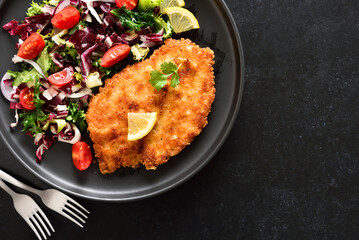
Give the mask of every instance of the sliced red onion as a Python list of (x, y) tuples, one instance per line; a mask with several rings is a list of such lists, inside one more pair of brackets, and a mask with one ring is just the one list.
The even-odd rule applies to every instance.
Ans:
[(52, 61), (61, 69), (63, 69), (65, 67), (56, 57), (60, 56), (58, 55), (62, 56), (60, 54), (56, 53), (57, 54), (52, 53), (48, 55), (50, 55)]
[(84, 21), (92, 23), (92, 18), (89, 13), (87, 16), (86, 14), (86, 18), (85, 16)]
[(42, 13), (53, 15), (55, 10), (55, 7), (53, 6), (48, 5), (44, 5), (42, 9), (41, 10)]
[(80, 0), (70, 0), (70, 4), (73, 6), (77, 7), (79, 3)]
[(131, 32), (127, 32), (121, 35), (121, 39), (122, 38), (127, 41), (130, 42), (135, 40), (140, 36), (134, 31), (129, 31)]
[(52, 98), (54, 97), (59, 93), (58, 90), (57, 91), (54, 87), (50, 87), (50, 88), (46, 90), (41, 94), (48, 100), (54, 99)]
[(43, 135), (40, 140), (39, 140), (37, 145), (40, 145), (36, 151), (36, 160), (37, 162), (41, 162), (42, 158), (42, 156), (46, 150), (48, 150), (52, 145), (55, 141), (55, 140), (45, 135)]
[(67, 95), (67, 98), (80, 98), (84, 96), (89, 95), (92, 93), (92, 90), (88, 88), (85, 88), (76, 93), (70, 94), (72, 95)]
[(20, 62), (24, 61), (29, 64), (33, 66), (45, 79), (47, 79), (40, 66), (35, 62), (31, 60), (25, 59), (22, 58), (16, 55), (15, 54), (12, 60), (15, 64)]
[(56, 119), (65, 119), (68, 115), (68, 111), (66, 110), (64, 111), (59, 111), (57, 114)]
[(51, 86), (47, 80), (41, 79), (40, 78), (40, 82), (43, 87), (47, 89), (51, 88)]
[(17, 103), (13, 102), (10, 102), (10, 109), (24, 109), (20, 102), (15, 102)]
[(42, 133), (37, 133), (34, 137), (34, 144), (37, 145), (38, 145), (40, 140), (42, 139), (44, 134)]
[(67, 109), (67, 105), (57, 105), (55, 108), (55, 110), (60, 112), (61, 111), (66, 111)]
[(9, 94), (11, 94), (11, 98), (15, 100), (17, 100), (19, 98), (20, 90), (19, 91), (18, 86), (14, 86), (12, 92)]
[(57, 6), (54, 11), (53, 14), (54, 15), (62, 10), (71, 4), (71, 0), (62, 0)]
[(77, 85), (73, 85), (71, 88), (71, 90), (73, 93), (78, 91), (83, 88), (82, 87), (82, 86)]
[(48, 119), (46, 120), (50, 121), (56, 117), (56, 114), (52, 113), (50, 113)]
[(75, 69), (77, 72), (81, 73), (81, 68), (78, 66), (76, 66)]
[(4, 97), (11, 102), (17, 102), (17, 100), (12, 98), (11, 96), (12, 96), (13, 89), (12, 85), (12, 81), (13, 81), (10, 76), (9, 76), (6, 72), (1, 80), (1, 91)]
[(66, 93), (62, 91), (63, 92), (60, 92), (58, 96), (57, 96), (61, 102), (66, 96)]
[(95, 17), (98, 22), (98, 23), (102, 24), (103, 23), (102, 20), (96, 11), (93, 6), (93, 2), (99, 1), (102, 2), (115, 3), (115, 0), (82, 0), (82, 2), (85, 2), (87, 6), (87, 7), (91, 14)]
[(15, 109), (15, 123), (11, 123), (10, 126), (12, 128), (16, 127), (18, 125), (19, 121), (19, 117), (17, 109)]
[(71, 144), (75, 144), (77, 142), (81, 140), (81, 133), (78, 128), (77, 128), (75, 124), (71, 124), (71, 125), (73, 129), (74, 133), (73, 137), (69, 140), (70, 139), (66, 139), (69, 137), (62, 137), (60, 134), (58, 137), (58, 141), (67, 143)]

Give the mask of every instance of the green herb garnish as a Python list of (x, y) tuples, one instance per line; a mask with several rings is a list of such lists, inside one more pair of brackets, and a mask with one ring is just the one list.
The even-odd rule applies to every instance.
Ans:
[(129, 10), (126, 9), (125, 6), (120, 7), (122, 8), (118, 8), (111, 11), (111, 13), (117, 17), (121, 21), (122, 25), (130, 29), (131, 30), (140, 30), (141, 28), (154, 26), (155, 24), (154, 14), (151, 12), (136, 12)]
[(75, 123), (75, 124), (80, 130), (81, 131), (85, 130), (87, 125), (86, 124), (85, 116), (85, 112), (84, 110), (80, 110), (77, 102), (71, 102), (68, 106), (68, 110), (69, 112), (67, 117), (66, 118), (67, 121)]
[(160, 71), (156, 70), (151, 71), (150, 76), (151, 76), (150, 81), (149, 79), (151, 85), (157, 89), (155, 90), (160, 90), (166, 85), (167, 81), (168, 78), (171, 77), (171, 86), (174, 88), (178, 86), (180, 82), (179, 79), (178, 70), (182, 64), (180, 64), (177, 68), (177, 65), (171, 62), (165, 62), (160, 65), (162, 73)]

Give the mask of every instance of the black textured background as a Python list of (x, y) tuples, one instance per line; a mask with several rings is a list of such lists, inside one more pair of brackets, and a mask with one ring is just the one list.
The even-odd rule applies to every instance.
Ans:
[[(81, 229), (55, 213), (46, 211), (56, 230), (51, 239), (173, 239), (359, 239), (359, 173), (358, 169), (359, 145), (359, 2), (355, 0), (273, 0), (269, 1), (255, 0), (225, 0), (236, 22), (243, 42), (246, 66), (246, 81), (244, 95), (238, 118), (229, 138), (213, 160), (197, 175), (182, 185), (162, 195), (142, 201), (129, 203), (101, 203), (77, 199), (92, 212), (85, 227)], [(35, 239), (30, 229), (14, 210), (9, 196), (0, 190), (0, 239)], [(41, 188), (49, 187), (33, 176), (9, 153), (1, 141), (0, 147), (1, 155), (0, 167), (6, 171), (13, 174), (31, 185)]]

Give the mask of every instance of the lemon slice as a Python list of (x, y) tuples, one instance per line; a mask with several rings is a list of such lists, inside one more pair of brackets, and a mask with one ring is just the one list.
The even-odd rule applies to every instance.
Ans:
[(156, 112), (148, 113), (135, 113), (131, 112), (129, 113), (128, 114), (128, 141), (134, 141), (142, 138), (148, 134), (151, 131), (155, 124), (157, 120), (157, 114)]
[(182, 0), (163, 0), (160, 5), (161, 13), (165, 13), (165, 9), (167, 8), (174, 7), (181, 7), (185, 6), (185, 2)]
[(184, 8), (178, 7), (171, 7), (165, 9), (165, 13), (169, 16), (169, 20), (173, 28), (174, 32), (179, 33), (191, 30), (192, 29), (197, 29), (199, 28), (199, 24), (196, 18), (191, 12)]

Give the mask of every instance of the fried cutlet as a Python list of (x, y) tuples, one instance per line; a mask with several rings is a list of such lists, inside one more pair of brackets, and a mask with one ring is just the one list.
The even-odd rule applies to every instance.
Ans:
[[(214, 56), (213, 51), (208, 48), (201, 48), (187, 39), (176, 40), (168, 38), (163, 46), (156, 50), (150, 58), (146, 60), (127, 67), (106, 81), (105, 86), (100, 91), (90, 102), (86, 118), (90, 135), (94, 145), (95, 154), (98, 160), (101, 173), (111, 173), (121, 167), (128, 167), (137, 168), (142, 164), (148, 169), (155, 169), (159, 165), (167, 162), (169, 158), (177, 154), (195, 138), (207, 124), (207, 117), (211, 109), (212, 103), (215, 97), (214, 77), (213, 72)], [(142, 139), (135, 141), (127, 141), (128, 128), (127, 117), (129, 112), (157, 112), (157, 121), (151, 132)], [(174, 62), (178, 66), (182, 64), (178, 71), (180, 78), (180, 84), (175, 88), (171, 87), (168, 80), (168, 84), (158, 92), (149, 82), (151, 70), (160, 70), (160, 65), (165, 62)]]

